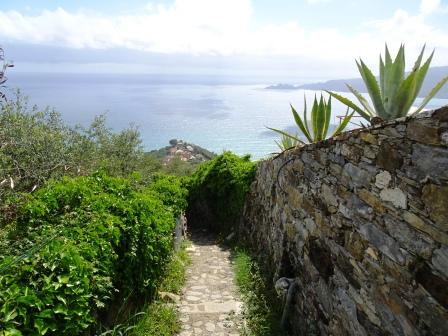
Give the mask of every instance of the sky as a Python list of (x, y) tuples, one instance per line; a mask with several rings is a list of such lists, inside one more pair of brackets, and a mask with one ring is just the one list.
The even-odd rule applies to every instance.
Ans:
[(405, 44), (409, 69), (425, 42), (429, 51), (436, 50), (432, 65), (448, 65), (448, 0), (208, 0), (127, 0), (123, 1), (103, 0), (33, 0), (0, 0), (0, 44), (4, 47), (7, 58), (15, 61), (15, 71), (52, 72), (99, 72), (177, 74), (205, 74), (226, 76), (288, 78), (344, 78), (356, 76), (357, 71), (354, 60), (360, 57), (373, 69), (377, 69), (379, 56), (386, 42), (394, 53), (401, 43)]

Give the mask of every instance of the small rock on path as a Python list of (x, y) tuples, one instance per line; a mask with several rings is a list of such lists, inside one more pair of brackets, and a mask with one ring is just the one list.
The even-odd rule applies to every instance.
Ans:
[(204, 234), (194, 233), (191, 238), (192, 246), (187, 249), (192, 259), (192, 263), (187, 271), (187, 279), (181, 297), (181, 302), (179, 303), (180, 319), (182, 326), (179, 336), (213, 335), (218, 336), (239, 336), (239, 327), (241, 320), (240, 314), (242, 304), (234, 280), (234, 275), (230, 257), (230, 251), (217, 245), (213, 238)]

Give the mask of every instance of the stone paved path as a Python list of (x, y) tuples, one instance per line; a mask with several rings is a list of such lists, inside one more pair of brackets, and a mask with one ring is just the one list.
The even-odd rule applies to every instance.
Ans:
[(241, 304), (234, 280), (234, 275), (230, 259), (230, 252), (216, 244), (212, 237), (195, 233), (191, 238), (193, 245), (187, 249), (192, 258), (192, 263), (187, 271), (187, 278), (180, 301), (179, 307), (182, 329), (179, 336), (207, 335), (220, 336), (228, 335), (233, 336), (239, 336), (238, 328), (240, 321)]

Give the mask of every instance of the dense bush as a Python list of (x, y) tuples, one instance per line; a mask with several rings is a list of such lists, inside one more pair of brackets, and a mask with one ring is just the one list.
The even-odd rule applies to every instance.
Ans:
[(153, 185), (143, 188), (134, 180), (109, 177), (101, 172), (89, 177), (65, 178), (50, 183), (30, 196), (20, 210), (14, 226), (0, 245), (0, 330), (9, 335), (41, 335), (45, 334), (64, 335), (77, 335), (91, 326), (100, 312), (112, 302), (133, 296), (146, 297), (153, 295), (172, 246), (172, 231), (175, 223), (174, 216), (185, 207), (186, 192), (182, 182), (172, 177), (157, 176)]
[(9, 214), (14, 214), (14, 205), (18, 201), (9, 199), (16, 196), (15, 192), (29, 192), (44, 185), (47, 180), (64, 176), (71, 176), (88, 175), (99, 169), (104, 169), (112, 176), (127, 176), (134, 171), (139, 171), (146, 176), (161, 168), (161, 164), (154, 158), (144, 154), (141, 145), (141, 140), (138, 129), (131, 127), (116, 133), (106, 127), (106, 121), (104, 116), (99, 116), (95, 118), (89, 127), (69, 127), (63, 121), (60, 114), (48, 108), (42, 110), (28, 104), (26, 99), (18, 93), (15, 100), (11, 100), (3, 104), (0, 108), (0, 226), (11, 219)]
[(240, 157), (230, 152), (226, 152), (203, 164), (199, 168), (192, 176), (190, 184), (190, 190), (187, 214), (190, 222), (190, 226), (200, 226), (207, 227), (215, 231), (226, 233), (230, 231), (234, 226), (239, 218), (244, 204), (246, 194), (255, 175), (256, 168), (256, 164), (250, 161), (249, 156)]

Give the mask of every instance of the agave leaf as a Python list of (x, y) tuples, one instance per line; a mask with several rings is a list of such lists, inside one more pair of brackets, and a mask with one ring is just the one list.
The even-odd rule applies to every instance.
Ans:
[(384, 108), (378, 83), (375, 77), (370, 70), (364, 63), (361, 59), (360, 63), (356, 62), (359, 70), (364, 81), (378, 116), (383, 117), (385, 114)]
[(386, 66), (390, 66), (388, 65), (392, 64), (392, 60), (386, 43), (385, 48), (385, 60)]
[(310, 135), (309, 126), (308, 128), (307, 112), (307, 106), (305, 94), (304, 95), (304, 125), (306, 129), (308, 135)]
[(416, 70), (417, 71), (416, 78), (416, 85), (414, 97), (413, 101), (414, 100), (416, 99), (420, 91), (422, 85), (425, 78), (431, 62), (434, 54), (434, 51), (433, 51), (422, 67)]
[(300, 116), (292, 105), (290, 105), (291, 107), (294, 119), (297, 125), (308, 140), (308, 141), (312, 142), (311, 138), (312, 139), (307, 127), (305, 126), (307, 121), (306, 122), (306, 118), (303, 122)]
[(375, 113), (373, 109), (370, 105), (368, 101), (363, 97), (361, 93), (348, 84), (345, 84), (352, 93), (359, 101), (367, 112), (371, 115), (375, 115)]
[(413, 115), (419, 113), (427, 104), (437, 93), (448, 81), (448, 76), (447, 76), (442, 79), (442, 80), (438, 82), (424, 99), (420, 105), (417, 109), (413, 114)]
[(383, 61), (381, 54), (380, 56), (380, 86), (381, 94), (384, 95), (385, 89), (385, 65)]
[[(415, 63), (412, 71), (418, 70), (420, 68), (421, 62), (423, 58), (423, 56), (426, 46), (426, 44), (425, 44), (422, 49), (420, 54)], [(433, 52), (432, 54), (434, 54), (434, 50)], [(431, 54), (431, 57), (432, 59), (432, 55)]]
[(390, 116), (390, 118), (395, 118), (399, 116), (404, 116), (407, 112), (411, 106), (414, 99), (412, 98), (414, 94), (416, 86), (416, 78), (417, 72), (414, 71), (402, 82), (397, 93), (395, 98), (394, 103), (396, 107), (395, 114)]
[(330, 91), (326, 91), (328, 94), (347, 106), (351, 108), (360, 115), (368, 121), (370, 121), (370, 120), (372, 116), (370, 115), (365, 111), (349, 99), (338, 94)]
[(322, 133), (322, 137), (324, 140), (327, 136), (328, 131), (330, 123), (331, 115), (331, 107), (332, 109), (331, 100), (331, 95), (328, 100), (328, 102), (325, 109), (325, 123), (324, 128)]
[[(385, 74), (384, 84), (385, 86), (382, 92), (382, 99), (385, 112), (386, 116), (394, 116), (396, 107), (394, 103), (394, 98), (404, 78), (405, 74), (405, 66), (404, 47), (405, 46), (401, 45), (396, 57), (395, 61), (386, 69)], [(391, 117), (383, 118), (385, 119), (389, 119)]]
[(299, 138), (284, 131), (277, 129), (265, 126), (267, 128), (282, 135), (290, 138), (299, 142), (300, 143), (304, 143)]
[[(313, 134), (311, 138), (316, 138), (317, 132), (317, 117), (319, 106), (316, 96), (315, 96), (312, 108), (311, 115), (311, 122), (312, 126)], [(311, 140), (310, 142), (312, 142)]]
[(348, 107), (345, 116), (343, 120), (339, 125), (335, 131), (333, 132), (332, 136), (335, 136), (341, 133), (346, 127), (348, 123), (349, 123), (355, 112), (351, 112), (353, 113), (349, 114), (349, 109)]
[(323, 96), (321, 95), (318, 105), (315, 124), (316, 126), (316, 131), (317, 131), (314, 135), (314, 139), (315, 141), (319, 141), (323, 139), (323, 134), (322, 134), (325, 127), (325, 117), (326, 113), (325, 108), (326, 110), (326, 105), (323, 100)]

